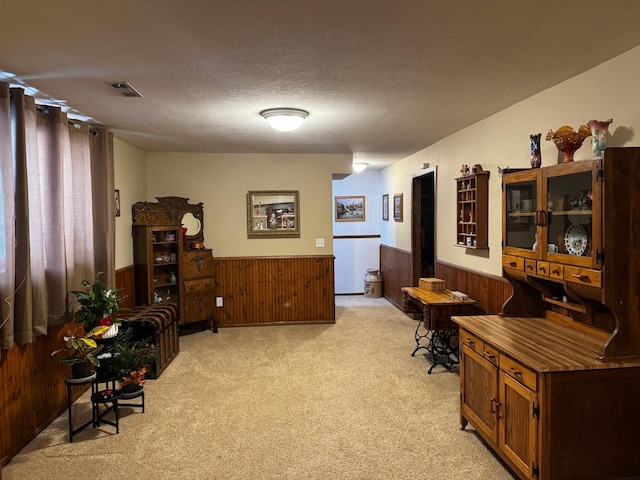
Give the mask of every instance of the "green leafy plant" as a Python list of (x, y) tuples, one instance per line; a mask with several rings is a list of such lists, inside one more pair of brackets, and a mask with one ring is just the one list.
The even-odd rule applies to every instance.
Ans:
[(86, 291), (75, 290), (70, 292), (76, 296), (81, 306), (75, 319), (76, 323), (84, 323), (87, 331), (91, 330), (97, 326), (109, 326), (113, 324), (121, 324), (116, 313), (121, 310), (121, 301), (126, 297), (118, 295), (120, 289), (105, 287), (99, 279), (103, 272), (98, 272), (95, 279), (92, 283), (86, 280), (82, 280), (82, 284), (86, 287)]
[(130, 328), (120, 332), (113, 346), (114, 364), (116, 370), (121, 378), (120, 387), (130, 384), (137, 384), (142, 385), (144, 382), (144, 377), (147, 371), (147, 367), (150, 367), (158, 357), (158, 351), (157, 346), (148, 339), (142, 340), (136, 340), (132, 339), (132, 332)]
[(82, 333), (82, 328), (78, 327), (74, 331), (70, 331), (62, 338), (66, 346), (51, 353), (51, 356), (65, 352), (67, 355), (61, 358), (60, 362), (66, 365), (73, 365), (84, 361), (88, 361), (94, 365), (99, 366), (100, 362), (97, 356), (103, 349), (103, 345), (98, 345), (94, 339), (108, 330), (109, 326), (97, 326), (84, 335)]

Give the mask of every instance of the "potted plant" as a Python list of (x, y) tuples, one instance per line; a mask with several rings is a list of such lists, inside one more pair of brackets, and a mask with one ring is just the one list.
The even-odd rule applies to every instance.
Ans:
[(88, 377), (91, 373), (91, 364), (97, 366), (101, 365), (98, 356), (104, 345), (98, 345), (95, 338), (107, 331), (109, 327), (105, 326), (97, 326), (84, 335), (81, 327), (78, 327), (63, 337), (64, 347), (51, 353), (52, 356), (63, 352), (67, 354), (61, 358), (60, 363), (71, 366), (73, 378), (83, 378)]
[(114, 364), (119, 376), (121, 379), (118, 388), (125, 392), (137, 391), (144, 383), (145, 374), (158, 357), (158, 350), (155, 344), (151, 343), (148, 339), (142, 340), (133, 340), (131, 333), (131, 328), (119, 333), (119, 334), (113, 346), (114, 358)]
[(83, 279), (82, 284), (86, 287), (86, 291), (75, 290), (70, 292), (77, 297), (77, 301), (81, 306), (74, 320), (79, 323), (84, 323), (86, 331), (90, 331), (97, 326), (104, 326), (111, 327), (104, 336), (114, 336), (117, 332), (120, 321), (117, 317), (117, 313), (121, 308), (121, 302), (124, 297), (117, 296), (120, 289), (116, 289), (104, 286), (99, 279), (103, 272), (98, 272), (92, 284)]

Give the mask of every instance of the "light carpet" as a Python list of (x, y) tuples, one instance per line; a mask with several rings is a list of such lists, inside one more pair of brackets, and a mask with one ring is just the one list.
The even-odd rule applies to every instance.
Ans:
[[(138, 480), (195, 479), (466, 479), (497, 480), (514, 478), (469, 427), (460, 431), (458, 374), (438, 367), (428, 376), (428, 364), (422, 356), (413, 357), (415, 322), (385, 300), (356, 296), (337, 296), (335, 324), (224, 328), (217, 334), (207, 331), (180, 337), (180, 353), (159, 378), (145, 383), (147, 412), (122, 407), (119, 434), (109, 425), (83, 430), (69, 444), (65, 412), (20, 452), (2, 471), (3, 480), (36, 480), (132, 478)], [(88, 393), (73, 405), (77, 424), (91, 417)]]

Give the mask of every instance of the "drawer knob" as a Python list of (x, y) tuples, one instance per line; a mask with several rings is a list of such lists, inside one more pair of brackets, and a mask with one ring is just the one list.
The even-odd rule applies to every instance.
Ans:
[(579, 274), (572, 274), (571, 276), (578, 279), (582, 281), (587, 281), (589, 277), (585, 275)]
[(516, 265), (517, 265), (515, 261), (511, 261), (510, 263), (509, 261), (509, 265), (512, 267), (516, 267)]
[(472, 340), (468, 338), (466, 338), (466, 343), (467, 343), (472, 346), (475, 345), (475, 342)]
[(546, 268), (544, 267), (539, 267), (539, 270), (543, 273), (547, 272), (546, 271)]
[(552, 270), (552, 273), (556, 275), (559, 275), (560, 272), (559, 269), (556, 268)]
[(515, 375), (517, 376), (521, 376), (522, 374), (521, 372), (512, 367), (510, 367), (510, 371)]

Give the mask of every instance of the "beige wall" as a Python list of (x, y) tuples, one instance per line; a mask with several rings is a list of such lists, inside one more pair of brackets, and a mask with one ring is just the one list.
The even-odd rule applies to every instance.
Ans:
[(115, 269), (123, 268), (133, 264), (133, 244), (131, 234), (132, 217), (131, 212), (131, 205), (136, 202), (146, 200), (146, 179), (145, 156), (144, 152), (121, 141), (114, 139), (114, 148), (115, 188), (120, 191), (121, 209), (121, 216), (116, 218), (116, 252)]
[[(248, 154), (216, 154), (146, 153), (146, 201), (153, 201), (160, 196), (179, 196), (189, 198), (192, 203), (202, 202), (204, 206), (204, 224), (205, 246), (214, 249), (214, 255), (219, 257), (238, 256), (318, 255), (333, 253), (332, 242), (332, 173), (350, 173), (352, 161), (352, 155)], [(300, 194), (300, 221), (301, 237), (296, 239), (247, 239), (246, 194), (248, 190), (298, 190)], [(315, 238), (324, 238), (325, 248), (315, 248)]]
[[(419, 163), (428, 162), (432, 166), (437, 165), (437, 259), (488, 273), (501, 275), (501, 180), (497, 171), (497, 166), (529, 167), (529, 134), (542, 133), (542, 166), (558, 164), (558, 153), (552, 142), (543, 140), (547, 131), (567, 124), (576, 128), (592, 119), (603, 120), (613, 118), (609, 146), (638, 146), (635, 130), (640, 124), (640, 85), (637, 80), (640, 76), (640, 46), (626, 53), (556, 86), (548, 89), (448, 137), (433, 145), (383, 170), (381, 178), (381, 193), (403, 192), (405, 200), (405, 219), (403, 223), (385, 222), (382, 231), (386, 243), (404, 250), (411, 250), (411, 228), (408, 200), (411, 194), (411, 174), (419, 170)], [(460, 176), (460, 164), (477, 164), (491, 172), (489, 200), (489, 252), (485, 253), (454, 247), (456, 228), (454, 178)], [(575, 156), (576, 161), (591, 158), (590, 136)]]

